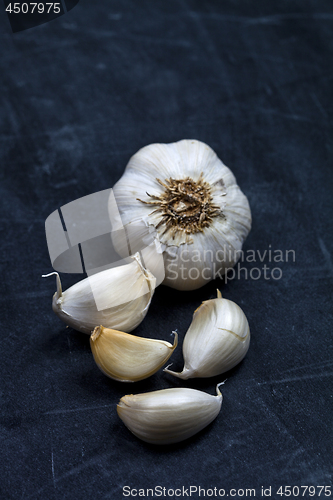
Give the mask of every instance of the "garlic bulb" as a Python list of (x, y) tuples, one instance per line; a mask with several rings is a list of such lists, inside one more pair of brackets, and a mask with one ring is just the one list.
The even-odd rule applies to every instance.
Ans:
[(180, 290), (189, 290), (199, 288), (212, 279), (222, 275), (240, 259), (242, 245), (251, 227), (251, 214), (248, 200), (237, 185), (236, 180), (229, 168), (224, 165), (209, 146), (196, 140), (183, 140), (172, 144), (152, 144), (141, 149), (131, 158), (122, 177), (114, 186), (113, 191), (124, 226), (140, 224), (143, 220), (147, 226), (154, 226), (162, 246), (165, 270), (164, 284)]
[(117, 413), (128, 429), (141, 440), (154, 444), (171, 444), (187, 439), (201, 430), (214, 420), (220, 411), (222, 403), (222, 395), (219, 389), (220, 384), (216, 386), (217, 396), (212, 396), (201, 391), (187, 388), (173, 388), (135, 395), (127, 395), (121, 398), (117, 406)]
[(162, 367), (170, 357), (177, 345), (178, 335), (174, 332), (175, 337), (173, 345), (168, 342), (159, 340), (137, 337), (132, 335), (100, 326), (96, 327), (90, 338), (91, 349), (95, 360), (101, 371), (114, 380), (126, 382), (135, 382), (146, 378), (152, 375)]
[[(57, 285), (57, 292), (53, 295), (52, 309), (68, 326), (85, 333), (90, 334), (96, 326), (102, 324), (109, 328), (130, 332), (139, 325), (147, 313), (155, 287), (155, 277), (142, 266), (139, 254), (135, 254), (131, 263), (97, 273), (77, 283), (64, 292), (62, 292), (61, 282), (58, 273), (54, 272), (44, 276), (56, 275)], [(96, 303), (104, 305), (102, 309), (97, 307)]]
[(183, 355), (185, 364), (182, 373), (176, 373), (165, 367), (164, 371), (182, 379), (186, 379), (198, 377), (211, 377), (222, 374), (237, 365), (244, 357), (248, 350), (250, 342), (250, 329), (245, 315), (239, 306), (233, 302), (223, 298), (218, 290), (217, 298), (203, 302), (194, 313), (192, 322), (185, 336), (183, 343)]

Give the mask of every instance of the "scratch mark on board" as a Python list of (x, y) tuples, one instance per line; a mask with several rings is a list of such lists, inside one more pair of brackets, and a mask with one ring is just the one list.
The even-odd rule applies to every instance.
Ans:
[(70, 340), (68, 336), (67, 337), (68, 344), (70, 355), (71, 364), (73, 364), (72, 355)]
[(311, 94), (312, 99), (321, 113), (325, 119), (327, 118), (327, 114), (324, 109), (317, 96), (314, 92), (309, 93)]
[[(55, 488), (56, 484), (67, 478), (78, 474), (87, 468), (95, 465), (112, 456), (111, 452), (107, 452), (96, 456), (95, 456), (83, 463), (77, 466), (72, 467), (69, 471), (61, 475), (57, 478), (53, 477), (53, 482)], [(33, 499), (49, 486), (46, 484), (38, 490), (28, 497), (26, 497), (26, 500)], [(53, 459), (53, 452), (52, 454), (52, 461)]]
[(51, 452), (51, 465), (53, 481), (54, 488), (56, 488), (56, 483), (54, 467), (54, 458), (53, 449)]
[(97, 410), (103, 409), (105, 408), (114, 407), (114, 404), (110, 405), (95, 406), (87, 407), (85, 407), (69, 409), (61, 409), (48, 411), (44, 413), (44, 415), (48, 415), (59, 414), (74, 412), (80, 411)]
[[(210, 18), (217, 21), (235, 22), (238, 23), (251, 25), (264, 24), (276, 24), (282, 21), (287, 20), (291, 20), (302, 19), (306, 21), (322, 20), (327, 21), (333, 21), (333, 15), (330, 13), (321, 12), (323, 13), (293, 13), (277, 14), (268, 16), (248, 17), (244, 16), (228, 15), (213, 13), (215, 14), (205, 13), (200, 12), (200, 16), (203, 17)], [(193, 11), (190, 11), (189, 14), (193, 16)]]
[(285, 383), (303, 380), (314, 379), (319, 379), (323, 377), (329, 377), (333, 376), (333, 372), (327, 372), (325, 373), (324, 373), (300, 376), (296, 377), (291, 377), (278, 380), (271, 380), (263, 382), (259, 382), (258, 385), (274, 384)]
[(332, 262), (331, 255), (325, 244), (323, 240), (319, 237), (318, 240), (320, 247), (321, 250), (326, 261), (326, 265), (327, 265), (329, 272), (330, 270), (330, 275), (333, 275), (333, 266)]

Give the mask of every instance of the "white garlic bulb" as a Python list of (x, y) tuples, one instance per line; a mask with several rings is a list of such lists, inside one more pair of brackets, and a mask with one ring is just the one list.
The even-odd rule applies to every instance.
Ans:
[(245, 314), (237, 304), (222, 297), (218, 290), (218, 298), (204, 301), (194, 313), (192, 322), (184, 338), (183, 345), (184, 368), (181, 373), (173, 372), (168, 367), (163, 370), (179, 378), (184, 379), (199, 377), (211, 377), (222, 374), (237, 365), (245, 356), (248, 350), (250, 342), (250, 330)]
[[(85, 333), (90, 334), (96, 326), (102, 324), (106, 327), (129, 333), (142, 322), (148, 310), (155, 288), (155, 277), (142, 266), (139, 254), (132, 256), (132, 263), (105, 270), (95, 274), (77, 283), (63, 293), (58, 273), (54, 272), (44, 276), (56, 275), (57, 285), (57, 292), (53, 295), (52, 309), (68, 326)], [(105, 306), (98, 309), (96, 303)]]
[(213, 396), (198, 390), (186, 388), (173, 388), (135, 395), (127, 395), (121, 398), (117, 406), (117, 413), (128, 429), (136, 436), (142, 440), (154, 444), (169, 444), (179, 442), (193, 436), (213, 421), (219, 413), (222, 405), (222, 395), (219, 389), (220, 384), (216, 386), (217, 396)]
[(125, 382), (135, 382), (149, 377), (159, 370), (166, 362), (170, 357), (177, 345), (178, 337), (176, 331), (173, 345), (168, 342), (155, 339), (149, 339), (135, 336), (130, 334), (100, 326), (96, 327), (90, 338), (91, 349), (96, 363), (104, 374), (115, 380)]
[(172, 144), (152, 144), (141, 149), (130, 159), (123, 175), (114, 187), (113, 191), (124, 226), (144, 223), (155, 228), (162, 246), (165, 269), (165, 277), (163, 284), (182, 290), (198, 289), (212, 279), (223, 274), (237, 262), (244, 241), (251, 228), (251, 214), (248, 200), (237, 185), (236, 180), (229, 168), (224, 165), (209, 146), (196, 140), (182, 140)]

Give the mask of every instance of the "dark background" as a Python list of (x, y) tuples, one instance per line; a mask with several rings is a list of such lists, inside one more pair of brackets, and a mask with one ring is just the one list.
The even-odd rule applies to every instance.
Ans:
[[(272, 486), (273, 493), (280, 485), (327, 485), (331, 483), (332, 419), (332, 221), (333, 9), (332, 0), (257, 1), (189, 1), (82, 0), (71, 12), (47, 24), (13, 35), (4, 9), (0, 15), (1, 41), (0, 70), (0, 188), (1, 228), (0, 267), (1, 372), (0, 439), (0, 499), (121, 499), (124, 484), (134, 488), (155, 487), (256, 488)], [(181, 341), (196, 307), (204, 300), (214, 297), (218, 286), (225, 297), (239, 303), (249, 319), (252, 336), (249, 352), (242, 364), (227, 374), (222, 412), (210, 426), (190, 440), (170, 447), (157, 448), (137, 440), (124, 426), (116, 414), (116, 404), (122, 395), (176, 386), (194, 387), (215, 394), (215, 384), (226, 376), (183, 382), (161, 372), (147, 380), (133, 385), (117, 383), (104, 376), (95, 365), (89, 347), (89, 337), (67, 328), (51, 311), (51, 299), (56, 287), (53, 279), (43, 280), (40, 275), (52, 271), (46, 244), (44, 222), (48, 215), (59, 207), (82, 196), (112, 187), (121, 175), (129, 159), (140, 147), (155, 142), (170, 142), (192, 137), (208, 143), (233, 171), (251, 206), (254, 224), (243, 250), (294, 249), (297, 261), (281, 264), (283, 279), (216, 281), (195, 292), (181, 293), (161, 286), (157, 290), (147, 317), (136, 331), (138, 335), (169, 340), (172, 329), (178, 329)], [(174, 368), (182, 368), (181, 347), (173, 355)], [(83, 276), (63, 275), (65, 289)], [(263, 263), (243, 263), (249, 270)]]

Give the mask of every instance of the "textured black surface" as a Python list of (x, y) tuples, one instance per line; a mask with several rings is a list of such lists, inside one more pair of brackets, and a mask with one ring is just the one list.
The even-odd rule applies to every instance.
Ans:
[[(71, 12), (48, 24), (13, 35), (4, 11), (0, 14), (1, 42), (0, 73), (1, 307), (0, 499), (121, 499), (124, 484), (136, 488), (155, 487), (256, 488), (260, 499), (260, 486), (299, 485), (326, 485), (331, 483), (332, 417), (332, 226), (333, 8), (331, 0), (255, 1), (94, 1), (82, 0)], [(171, 331), (177, 328), (182, 338), (200, 301), (214, 297), (216, 288), (243, 308), (251, 325), (252, 341), (246, 360), (227, 376), (222, 410), (215, 422), (188, 442), (159, 449), (134, 439), (116, 415), (116, 404), (123, 394), (183, 385), (214, 393), (217, 380), (194, 380), (183, 383), (160, 372), (148, 380), (130, 386), (108, 380), (93, 363), (88, 337), (66, 328), (51, 310), (54, 280), (42, 280), (40, 275), (51, 271), (43, 222), (52, 211), (77, 198), (113, 186), (132, 154), (145, 144), (195, 138), (208, 143), (235, 174), (239, 184), (250, 200), (254, 224), (244, 250), (295, 249), (296, 261), (281, 263), (282, 280), (234, 280), (225, 285), (216, 281), (195, 292), (181, 293), (158, 287), (149, 314), (136, 331), (141, 336), (169, 339)], [(173, 356), (175, 369), (183, 366), (180, 347)], [(63, 275), (64, 289), (78, 279), (75, 275)], [(263, 263), (243, 263), (248, 270)]]

